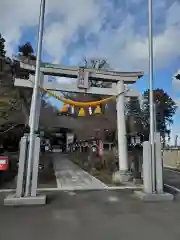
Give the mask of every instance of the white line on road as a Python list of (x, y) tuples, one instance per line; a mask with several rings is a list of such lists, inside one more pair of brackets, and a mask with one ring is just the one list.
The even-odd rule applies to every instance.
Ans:
[[(106, 187), (102, 189), (103, 188), (94, 188), (90, 189), (90, 188), (85, 189), (77, 188), (73, 187), (75, 188), (60, 188), (62, 189), (56, 188), (39, 188), (36, 190), (40, 192), (43, 191), (80, 191), (97, 190), (127, 190), (125, 189), (134, 190), (143, 188), (143, 186), (109, 186), (111, 187), (107, 186)], [(0, 189), (0, 193), (7, 192), (15, 192), (15, 189)]]
[(173, 186), (168, 184), (164, 184), (164, 186), (165, 186), (179, 193), (180, 193), (180, 189), (177, 188)]
[(0, 189), (0, 193), (7, 192), (15, 192), (15, 189)]

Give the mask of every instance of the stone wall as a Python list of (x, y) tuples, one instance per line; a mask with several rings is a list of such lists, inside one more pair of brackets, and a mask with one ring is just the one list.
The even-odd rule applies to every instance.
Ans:
[(164, 149), (162, 153), (163, 155), (163, 160), (164, 166), (168, 166), (176, 168), (176, 167), (180, 168), (180, 149)]
[[(163, 159), (164, 166), (168, 166), (174, 168), (179, 168), (180, 170), (180, 149), (165, 149), (162, 151)], [(128, 155), (129, 165), (131, 166), (132, 163), (134, 158), (139, 159), (139, 163), (140, 169), (141, 171), (141, 166), (143, 161), (142, 156), (142, 152), (139, 152), (139, 154), (137, 150), (137, 152), (132, 151), (128, 151)], [(115, 156), (118, 162), (118, 152), (116, 148), (113, 148), (112, 153), (112, 156)], [(104, 152), (110, 152), (112, 151), (107, 150)]]

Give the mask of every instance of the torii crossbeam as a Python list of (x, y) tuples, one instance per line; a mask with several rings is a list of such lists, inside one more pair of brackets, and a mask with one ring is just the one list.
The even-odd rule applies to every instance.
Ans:
[[(90, 80), (101, 81), (106, 82), (107, 81), (112, 83), (110, 87), (106, 88), (92, 87), (85, 89), (79, 88), (74, 80), (71, 84), (63, 83), (49, 82), (47, 78), (44, 79), (42, 83), (42, 87), (49, 90), (58, 91), (62, 91), (79, 93), (83, 93), (103, 95), (109, 95), (114, 96), (118, 95), (118, 91), (117, 86), (118, 81), (122, 81), (126, 84), (130, 84), (134, 83), (143, 76), (143, 72), (131, 72), (133, 73), (124, 72), (102, 71), (88, 68), (84, 68), (84, 71), (89, 73), (88, 77)], [(59, 65), (53, 64), (41, 63), (41, 72), (45, 75), (73, 78), (78, 78), (79, 68), (77, 67), (67, 67)], [(15, 86), (33, 88), (35, 66), (25, 63), (20, 62), (20, 68), (24, 69), (31, 73), (29, 77), (29, 81), (25, 81), (24, 79), (15, 77)], [(125, 93), (125, 97), (130, 97), (139, 96), (138, 90), (133, 89), (129, 89)]]

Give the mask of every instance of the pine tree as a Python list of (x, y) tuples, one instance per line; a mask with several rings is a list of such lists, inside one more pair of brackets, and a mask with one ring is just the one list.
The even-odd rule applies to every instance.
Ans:
[(34, 51), (32, 46), (30, 42), (27, 42), (23, 45), (19, 46), (19, 51), (23, 56), (28, 57), (33, 55)]
[[(177, 106), (174, 100), (162, 89), (160, 89), (158, 88), (153, 91), (154, 93), (154, 103), (156, 119), (156, 130), (161, 133), (160, 134), (163, 141), (165, 144), (165, 139), (167, 135), (169, 138), (170, 133), (169, 126), (173, 124), (173, 118), (176, 112), (177, 108)], [(149, 126), (150, 119), (149, 110), (150, 106), (149, 99), (149, 90), (148, 90), (144, 92), (143, 97), (143, 113), (147, 123), (148, 123)]]
[(131, 97), (127, 103), (126, 105), (127, 117), (128, 120), (127, 125), (128, 125), (127, 128), (128, 128), (130, 133), (143, 133), (143, 117), (141, 108), (139, 99), (136, 97)]

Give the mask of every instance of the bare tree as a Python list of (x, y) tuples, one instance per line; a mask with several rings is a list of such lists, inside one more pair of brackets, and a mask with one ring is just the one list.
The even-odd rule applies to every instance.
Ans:
[[(103, 59), (89, 59), (85, 58), (84, 60), (83, 67), (88, 68), (90, 68), (100, 70), (108, 71), (110, 68), (109, 64), (108, 64), (107, 60)], [(94, 87), (106, 88), (110, 87), (112, 83), (111, 82), (107, 82), (92, 80), (90, 80), (90, 85)]]

